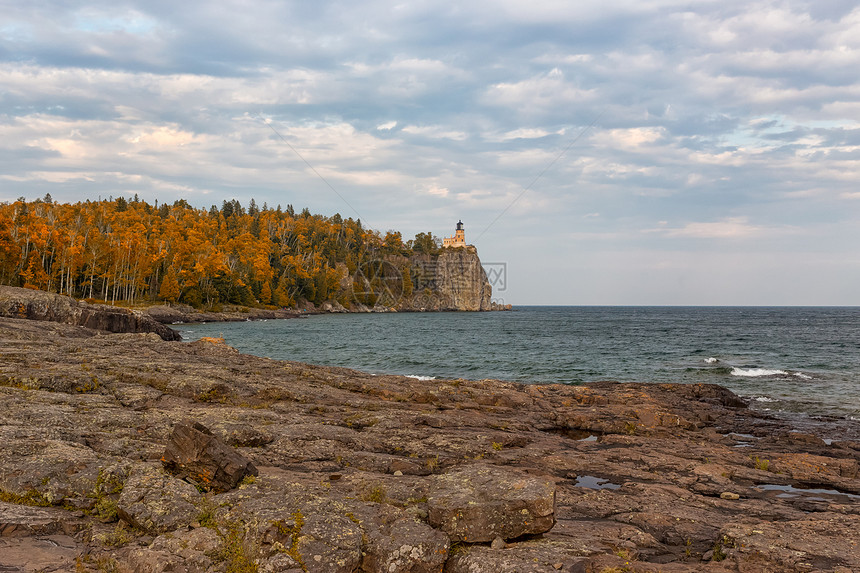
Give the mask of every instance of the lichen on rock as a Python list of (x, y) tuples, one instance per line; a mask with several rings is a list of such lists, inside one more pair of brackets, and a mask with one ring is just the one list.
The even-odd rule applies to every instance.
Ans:
[(430, 524), (446, 532), (452, 540), (472, 543), (491, 542), (497, 537), (507, 540), (530, 534), (539, 534), (550, 530), (555, 522), (555, 486), (552, 480), (535, 478), (514, 470), (484, 465), (472, 465), (441, 475), (435, 476), (428, 495), (429, 517)]

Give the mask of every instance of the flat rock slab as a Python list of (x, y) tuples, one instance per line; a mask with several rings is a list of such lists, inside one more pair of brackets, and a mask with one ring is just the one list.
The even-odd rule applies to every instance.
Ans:
[(551, 480), (539, 479), (517, 471), (482, 465), (463, 468), (435, 477), (428, 497), (429, 521), (432, 526), (446, 532), (453, 542), (462, 541), (471, 543), (492, 542), (497, 536), (507, 540), (530, 534), (539, 534), (550, 530), (555, 522), (555, 485)]
[(53, 508), (37, 507), (0, 502), (0, 537), (19, 537), (37, 535), (47, 535), (59, 532), (70, 533), (77, 529), (74, 522), (79, 521), (67, 511)]
[(758, 522), (734, 523), (724, 527), (720, 541), (725, 554), (764, 555), (771, 562), (779, 563), (786, 570), (828, 570), (838, 563), (855, 571), (860, 571), (860, 539), (857, 534), (860, 529), (860, 515), (847, 515), (836, 513), (814, 512), (805, 519), (793, 521), (791, 528), (780, 528), (775, 524)]
[(0, 570), (4, 573), (30, 573), (35, 571), (54, 572), (76, 572), (76, 560), (82, 551), (82, 547), (72, 538), (66, 535), (52, 535), (33, 537), (0, 537)]

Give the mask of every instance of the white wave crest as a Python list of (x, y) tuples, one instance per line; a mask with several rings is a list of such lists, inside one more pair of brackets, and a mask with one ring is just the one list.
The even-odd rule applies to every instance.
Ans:
[(750, 377), (777, 376), (775, 375), (787, 375), (787, 372), (780, 370), (757, 368), (744, 369), (735, 367), (731, 370), (731, 375), (735, 376)]
[(704, 362), (710, 364), (712, 364), (718, 362), (718, 359), (713, 357), (711, 357), (704, 359)]
[(793, 372), (792, 374), (797, 377), (806, 380), (812, 380), (813, 378), (812, 376), (805, 374), (801, 372)]
[(432, 376), (410, 375), (406, 375), (406, 377), (412, 378), (421, 381), (426, 381), (433, 380), (437, 377), (433, 376)]
[(758, 402), (767, 402), (765, 403), (772, 402), (777, 402), (777, 400), (775, 399), (763, 396), (759, 396), (761, 397), (755, 397), (754, 400)]

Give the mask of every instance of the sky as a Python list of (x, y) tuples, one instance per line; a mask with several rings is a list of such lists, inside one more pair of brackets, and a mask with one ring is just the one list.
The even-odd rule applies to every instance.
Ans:
[(860, 299), (860, 8), (854, 0), (505, 0), (366, 2), (265, 0), (171, 1), (0, 0), (0, 202), (51, 196), (62, 203), (121, 196), (168, 204), (180, 198), (205, 209), (231, 199), (355, 218), (383, 233), (451, 235), (459, 219), (493, 277), (495, 301), (514, 304), (617, 305), (859, 305)]

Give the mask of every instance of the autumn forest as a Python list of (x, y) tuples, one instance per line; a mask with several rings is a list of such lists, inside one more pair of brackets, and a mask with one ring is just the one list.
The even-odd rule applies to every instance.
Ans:
[[(317, 304), (333, 298), (347, 306), (350, 277), (375, 260), (406, 260), (411, 254), (438, 252), (439, 241), (430, 233), (422, 233), (404, 243), (399, 232), (380, 233), (363, 227), (360, 220), (311, 214), (308, 208), (297, 214), (292, 207), (258, 207), (252, 198), (246, 209), (235, 199), (207, 209), (194, 208), (182, 199), (170, 204), (151, 205), (135, 197), (73, 203), (57, 203), (48, 196), (41, 200), (0, 203), (0, 284), (33, 288), (116, 304), (164, 301), (216, 309), (223, 304), (288, 307), (305, 300)], [(412, 289), (408, 270), (404, 267), (403, 288)]]

